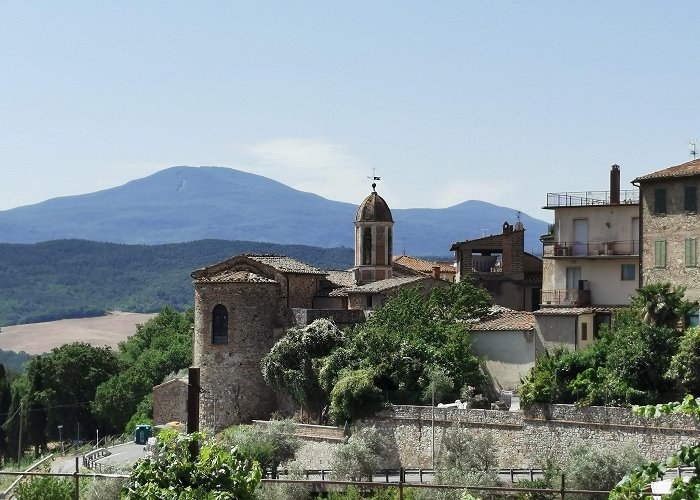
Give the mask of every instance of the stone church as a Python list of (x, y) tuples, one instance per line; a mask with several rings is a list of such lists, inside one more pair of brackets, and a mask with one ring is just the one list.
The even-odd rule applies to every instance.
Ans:
[[(340, 327), (364, 321), (368, 312), (381, 304), (400, 289), (420, 285), (427, 294), (436, 286), (449, 286), (446, 282), (394, 263), (392, 258), (393, 222), (391, 210), (372, 184), (373, 191), (358, 207), (355, 219), (355, 249), (354, 266), (348, 270), (324, 270), (285, 256), (273, 255), (239, 255), (195, 271), (192, 275), (195, 291), (195, 320), (193, 346), (193, 366), (200, 368), (200, 427), (222, 429), (233, 424), (268, 418), (272, 412), (284, 405), (284, 397), (279, 398), (265, 383), (261, 374), (260, 361), (287, 329), (293, 326), (304, 326), (319, 318), (330, 318)], [(158, 386), (154, 391), (154, 407), (165, 398), (158, 398)], [(180, 416), (184, 408), (184, 401), (180, 405)]]

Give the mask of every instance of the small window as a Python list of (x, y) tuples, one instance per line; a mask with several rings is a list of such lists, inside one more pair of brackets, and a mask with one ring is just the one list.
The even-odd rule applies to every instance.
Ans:
[(586, 341), (588, 338), (588, 324), (589, 323), (585, 322), (581, 324), (581, 339), (582, 341)]
[(628, 280), (636, 280), (636, 268), (635, 264), (622, 264), (621, 269), (621, 280), (627, 281)]
[(697, 213), (697, 190), (695, 186), (685, 186), (685, 193), (684, 204), (685, 212), (689, 214), (693, 214)]
[(660, 268), (666, 268), (666, 240), (656, 240), (655, 243), (655, 267)]
[(212, 314), (212, 344), (228, 344), (228, 313), (226, 307), (220, 304), (219, 304), (214, 307)]
[(667, 214), (666, 201), (666, 189), (662, 188), (658, 188), (654, 190), (655, 194), (655, 198), (654, 213), (657, 215)]
[(370, 228), (365, 228), (363, 232), (363, 265), (372, 265), (372, 233)]
[(694, 238), (689, 238), (685, 240), (685, 267), (697, 267), (697, 240)]

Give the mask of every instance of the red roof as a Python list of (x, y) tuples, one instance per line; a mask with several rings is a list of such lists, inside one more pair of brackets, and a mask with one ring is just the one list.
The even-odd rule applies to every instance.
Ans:
[(672, 178), (683, 177), (696, 176), (700, 175), (700, 159), (696, 159), (688, 162), (644, 175), (637, 178), (632, 182), (643, 182), (649, 180)]

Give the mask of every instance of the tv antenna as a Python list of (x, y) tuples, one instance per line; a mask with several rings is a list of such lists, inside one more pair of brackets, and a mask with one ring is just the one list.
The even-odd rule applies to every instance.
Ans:
[(689, 140), (688, 142), (690, 153), (690, 154), (693, 158), (694, 161), (696, 158), (697, 153), (696, 148), (696, 144), (695, 140)]
[(372, 176), (368, 176), (367, 178), (372, 180), (373, 181), (372, 185), (373, 191), (376, 191), (376, 181), (380, 181), (381, 179), (380, 177), (376, 175), (376, 171), (375, 167), (372, 167)]

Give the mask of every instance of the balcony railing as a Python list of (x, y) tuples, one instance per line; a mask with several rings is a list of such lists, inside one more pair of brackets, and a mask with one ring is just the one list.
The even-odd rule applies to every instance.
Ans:
[[(610, 191), (587, 191), (585, 192), (548, 193), (546, 208), (581, 206), (610, 205)], [(639, 195), (638, 190), (624, 190), (620, 191), (619, 204), (623, 205), (630, 204), (639, 204)]]
[(543, 290), (541, 293), (541, 303), (543, 306), (548, 305), (580, 307), (590, 305), (590, 290), (570, 289), (564, 289), (562, 290)]
[(607, 256), (639, 256), (639, 240), (618, 240), (616, 241), (599, 241), (577, 242), (548, 242), (544, 244), (544, 257), (578, 257)]

